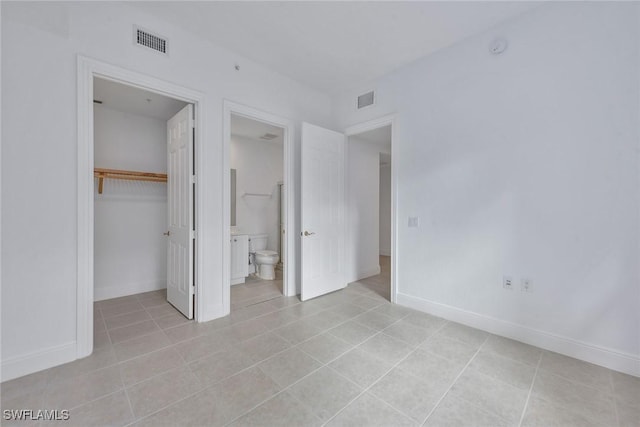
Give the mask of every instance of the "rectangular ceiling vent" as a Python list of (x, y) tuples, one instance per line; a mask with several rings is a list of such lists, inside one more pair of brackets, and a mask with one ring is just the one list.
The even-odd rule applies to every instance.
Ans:
[(265, 133), (264, 135), (260, 136), (260, 139), (267, 140), (272, 140), (276, 138), (277, 138), (278, 135), (269, 133)]
[(168, 43), (167, 39), (136, 26), (134, 26), (134, 43), (140, 46), (148, 48), (160, 53), (167, 55), (168, 53)]
[(359, 96), (358, 95), (357, 102), (357, 108), (360, 109), (373, 105), (374, 105), (375, 101), (375, 93), (374, 91), (370, 91), (366, 93)]

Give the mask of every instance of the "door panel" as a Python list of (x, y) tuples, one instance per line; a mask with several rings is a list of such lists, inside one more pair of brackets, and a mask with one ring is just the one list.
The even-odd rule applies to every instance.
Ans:
[(169, 232), (167, 274), (167, 300), (188, 318), (193, 319), (193, 297), (194, 293), (193, 258), (193, 190), (191, 182), (191, 177), (193, 173), (193, 105), (188, 105), (167, 122), (168, 150), (168, 228)]
[(303, 122), (302, 129), (301, 214), (302, 234), (301, 238), (302, 266), (301, 300), (305, 300), (344, 288), (346, 284), (344, 275), (345, 245), (345, 194), (344, 171), (345, 135)]

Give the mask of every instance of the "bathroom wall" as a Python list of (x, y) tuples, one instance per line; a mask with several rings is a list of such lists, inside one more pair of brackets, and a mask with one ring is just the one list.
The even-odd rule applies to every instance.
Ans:
[(391, 167), (390, 160), (388, 160), (386, 165), (381, 165), (379, 171), (380, 175), (379, 182), (379, 255), (391, 256)]
[[(167, 225), (167, 188), (165, 183), (115, 180), (105, 180), (102, 194), (98, 194), (96, 181), (94, 216), (94, 300), (100, 300), (149, 291), (166, 287), (167, 242), (164, 235)], [(118, 111), (94, 103), (94, 151), (95, 167), (162, 173), (166, 173), (167, 167), (166, 140), (166, 121)]]
[[(278, 247), (279, 227), (279, 201), (278, 182), (283, 181), (283, 145), (277, 142), (246, 138), (231, 135), (230, 162), (231, 168), (236, 169), (236, 227), (240, 232), (250, 234), (266, 233), (269, 235), (268, 242), (268, 249), (276, 251)], [(269, 194), (271, 197), (257, 196), (244, 196), (245, 193)]]
[(348, 154), (347, 158), (348, 166), (347, 178), (348, 184), (347, 219), (348, 223), (347, 248), (347, 282), (352, 282), (379, 273), (379, 252), (380, 174), (380, 152), (389, 153), (389, 147), (359, 138), (357, 135), (348, 138), (347, 148)]

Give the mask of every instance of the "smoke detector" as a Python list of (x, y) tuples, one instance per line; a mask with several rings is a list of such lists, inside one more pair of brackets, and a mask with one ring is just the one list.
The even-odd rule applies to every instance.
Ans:
[(490, 53), (495, 54), (493, 55), (498, 55), (502, 53), (506, 50), (508, 45), (508, 41), (503, 37), (500, 37), (495, 39), (490, 43), (489, 48)]

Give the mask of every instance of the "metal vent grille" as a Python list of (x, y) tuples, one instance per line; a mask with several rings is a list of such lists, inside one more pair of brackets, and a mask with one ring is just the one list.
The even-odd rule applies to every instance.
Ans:
[(135, 28), (135, 43), (141, 46), (143, 46), (164, 54), (167, 54), (167, 41), (166, 39), (139, 28)]
[(374, 91), (371, 91), (366, 93), (359, 96), (358, 95), (357, 102), (357, 108), (360, 109), (374, 104), (375, 100), (375, 96)]

